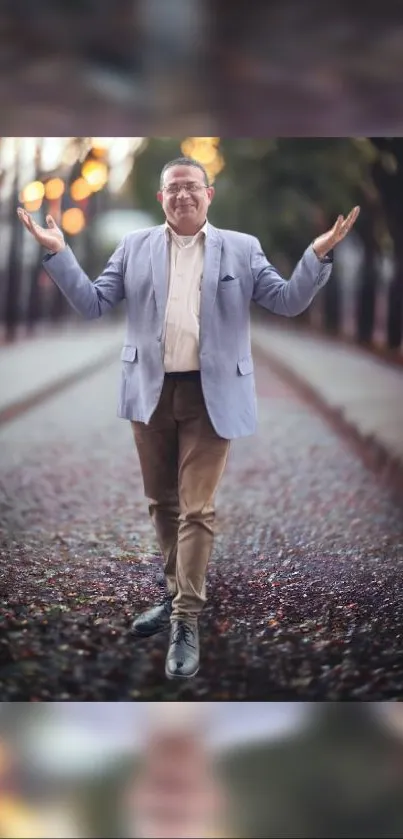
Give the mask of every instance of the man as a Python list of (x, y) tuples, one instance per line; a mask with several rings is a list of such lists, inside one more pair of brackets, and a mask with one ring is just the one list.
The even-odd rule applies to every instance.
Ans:
[(122, 352), (123, 369), (118, 415), (131, 421), (142, 471), (145, 493), (164, 559), (168, 595), (165, 601), (136, 618), (132, 632), (141, 637), (151, 636), (171, 623), (171, 633), (165, 671), (168, 678), (190, 678), (199, 670), (198, 619), (206, 599), (205, 581), (207, 565), (213, 546), (214, 498), (226, 464), (231, 439), (253, 434), (256, 427), (256, 401), (250, 338), (250, 300), (280, 315), (294, 316), (305, 310), (330, 277), (333, 247), (349, 232), (360, 211), (356, 206), (345, 219), (340, 215), (332, 229), (320, 236), (308, 247), (287, 283), (267, 260), (256, 237), (216, 228), (207, 222), (207, 212), (215, 192), (202, 165), (190, 158), (179, 158), (164, 165), (157, 197), (167, 218), (165, 224), (126, 235), (95, 282), (91, 282), (78, 263), (51, 216), (47, 217), (48, 229), (40, 228), (24, 209), (17, 210), (21, 220), (38, 241), (51, 252), (44, 259), (44, 266), (72, 306), (87, 319), (99, 317), (125, 298), (128, 316), (126, 342)]
[[(229, 794), (215, 766), (215, 761), (207, 740), (206, 721), (199, 719), (201, 704), (184, 703), (158, 703), (146, 735), (138, 767), (134, 778), (130, 779), (126, 787), (126, 820), (132, 827), (130, 834), (140, 837), (167, 837), (180, 837), (184, 839), (233, 835), (229, 830)], [(195, 708), (196, 714), (188, 714)]]
[[(255, 717), (262, 720), (261, 737), (232, 741), (231, 746), (210, 753), (203, 748), (203, 739), (178, 727), (170, 732), (161, 726), (147, 742), (141, 768), (133, 785), (133, 813), (138, 836), (209, 836), (221, 834), (230, 837), (292, 837), (296, 839), (349, 837), (353, 839), (391, 837), (401, 837), (403, 829), (403, 713), (401, 703), (311, 702), (296, 726), (291, 723), (280, 735), (268, 737), (263, 720), (263, 703), (246, 703), (256, 708)], [(244, 706), (240, 728), (253, 730), (253, 722)], [(180, 706), (188, 703), (169, 703)]]

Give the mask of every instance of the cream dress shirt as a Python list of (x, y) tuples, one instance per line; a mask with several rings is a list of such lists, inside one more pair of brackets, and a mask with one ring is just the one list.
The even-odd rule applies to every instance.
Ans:
[(200, 306), (200, 295), (203, 272), (205, 240), (207, 225), (207, 220), (199, 232), (194, 236), (179, 236), (166, 222), (165, 226), (169, 249), (169, 264), (168, 293), (164, 329), (164, 372), (180, 372), (200, 369), (199, 354)]

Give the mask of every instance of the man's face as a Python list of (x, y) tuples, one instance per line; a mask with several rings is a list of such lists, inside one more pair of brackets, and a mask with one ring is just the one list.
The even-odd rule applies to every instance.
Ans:
[(165, 172), (164, 177), (163, 189), (156, 194), (162, 206), (168, 222), (180, 233), (184, 235), (192, 235), (202, 226), (206, 219), (208, 207), (212, 200), (215, 188), (206, 186), (203, 173), (198, 167), (185, 165), (178, 165), (170, 168)]
[(167, 735), (161, 734), (149, 742), (141, 773), (131, 794), (137, 835), (165, 839), (190, 839), (194, 837), (206, 836), (221, 819), (224, 808), (224, 794), (217, 786), (218, 781), (213, 775), (209, 759), (203, 747), (185, 735)]

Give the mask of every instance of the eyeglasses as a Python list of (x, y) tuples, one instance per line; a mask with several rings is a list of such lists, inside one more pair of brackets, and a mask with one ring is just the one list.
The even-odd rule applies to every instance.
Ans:
[(183, 188), (187, 193), (195, 193), (201, 190), (207, 188), (206, 186), (196, 182), (190, 182), (185, 184), (172, 184), (167, 187), (163, 187), (163, 191), (170, 195), (178, 195)]

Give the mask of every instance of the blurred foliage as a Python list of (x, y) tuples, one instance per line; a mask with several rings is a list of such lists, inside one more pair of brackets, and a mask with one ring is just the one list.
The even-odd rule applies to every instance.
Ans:
[[(272, 740), (239, 745), (222, 753), (217, 759), (217, 769), (229, 791), (234, 839), (253, 836), (268, 839), (276, 837), (299, 837), (303, 839), (327, 839), (400, 838), (403, 834), (403, 740), (387, 727), (380, 714), (374, 711), (373, 703), (345, 703), (330, 702), (313, 704), (310, 719), (302, 728)], [(109, 836), (117, 838), (132, 835), (125, 816), (129, 797), (140, 765), (138, 756), (134, 755), (115, 759), (86, 776), (78, 775), (75, 780), (68, 774), (63, 784), (64, 793), (72, 800), (89, 837)], [(49, 711), (41, 706), (34, 714), (25, 704), (25, 719), (21, 708), (6, 709), (2, 729), (8, 728), (8, 742), (16, 744), (18, 723), (27, 734), (28, 727), (49, 716)], [(51, 794), (50, 779), (34, 772), (46, 800)], [(28, 774), (33, 776), (33, 765), (23, 762)]]
[[(234, 839), (253, 836), (268, 839), (299, 837), (303, 839), (356, 839), (390, 837), (401, 837), (403, 833), (403, 745), (379, 720), (368, 707), (353, 703), (322, 703), (317, 705), (307, 726), (298, 731), (267, 742), (246, 744), (225, 752), (217, 761), (217, 769), (229, 791)], [(128, 836), (123, 815), (125, 795), (138, 770), (138, 762), (122, 761), (80, 793), (87, 822), (92, 836)]]
[[(376, 199), (378, 194), (372, 179), (372, 166), (378, 152), (368, 139), (356, 140), (350, 138), (320, 139), (248, 139), (222, 140), (220, 147), (226, 164), (215, 184), (216, 193), (209, 215), (211, 222), (220, 227), (240, 230), (257, 236), (270, 254), (288, 254), (293, 261), (316, 235), (334, 221), (339, 213), (347, 213), (354, 204), (364, 202), (366, 194)], [(134, 190), (136, 203), (146, 210), (155, 211), (155, 193), (158, 188), (159, 174), (165, 162), (181, 154), (179, 140), (152, 138), (141, 156), (134, 173)]]
[(403, 744), (394, 738), (365, 707), (348, 703), (324, 703), (318, 705), (309, 728), (285, 739), (238, 749), (220, 761), (222, 771), (227, 780), (237, 806), (236, 821), (240, 836), (273, 837), (324, 837), (357, 839), (365, 837), (399, 837), (403, 835)]
[[(214, 183), (216, 193), (209, 212), (209, 221), (219, 227), (239, 230), (257, 236), (270, 260), (284, 276), (289, 275), (305, 249), (316, 236), (333, 225), (339, 214), (345, 215), (358, 203), (362, 210), (353, 233), (360, 236), (364, 257), (356, 303), (357, 339), (369, 345), (373, 335), (380, 256), (392, 256), (394, 273), (389, 290), (387, 340), (390, 348), (399, 348), (402, 339), (403, 325), (403, 253), (401, 232), (403, 220), (401, 196), (403, 185), (403, 138), (338, 138), (224, 139), (218, 146), (226, 164)], [(158, 188), (159, 175), (164, 163), (180, 154), (182, 139), (153, 139), (149, 142), (136, 167), (134, 179), (135, 202), (149, 211), (155, 210), (155, 194)], [(335, 334), (340, 330), (341, 310), (340, 285), (337, 278), (338, 265), (336, 260), (332, 282), (323, 291), (325, 329)], [(310, 315), (304, 313), (298, 320), (308, 320)]]

